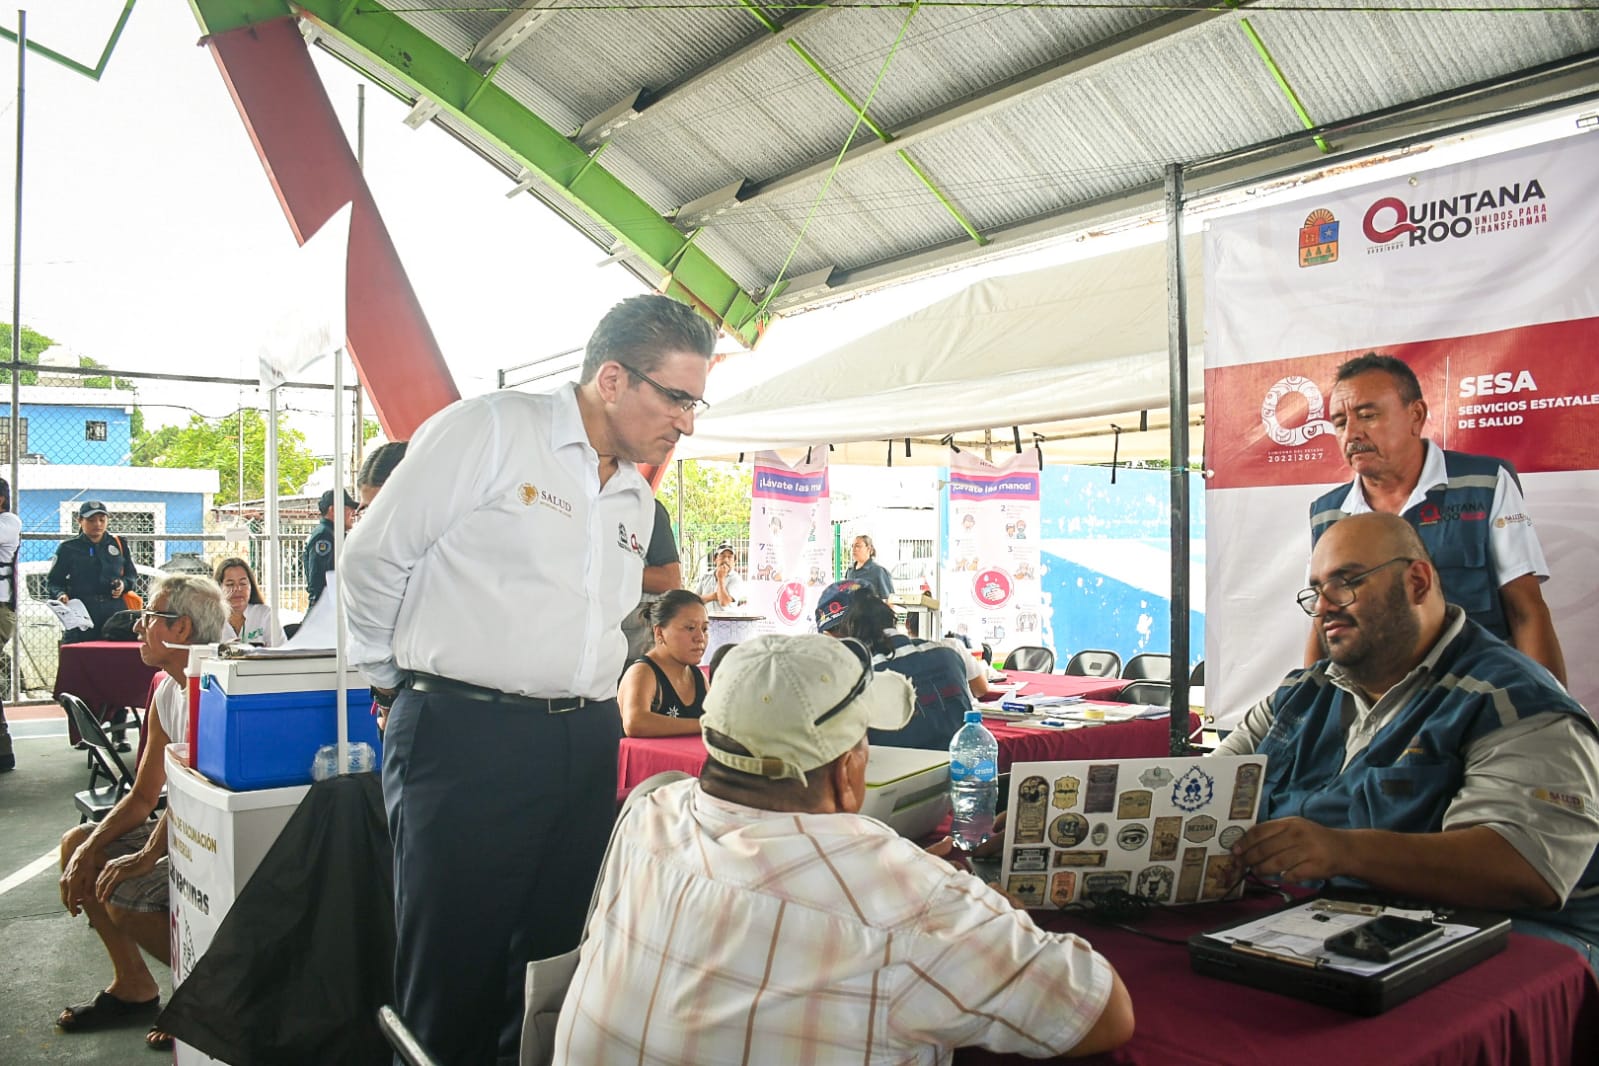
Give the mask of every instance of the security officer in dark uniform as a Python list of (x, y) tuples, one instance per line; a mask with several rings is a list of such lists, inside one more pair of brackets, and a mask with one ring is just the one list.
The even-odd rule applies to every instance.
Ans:
[[(333, 516), (334, 490), (327, 490), (320, 496), (318, 506), (322, 519), (306, 543), (304, 560), (309, 606), (315, 604), (326, 587), (327, 574), (335, 569)], [(345, 490), (343, 516), (345, 532), (348, 533), (353, 524), (357, 501)]]
[(93, 623), (90, 629), (67, 630), (62, 637), (62, 643), (75, 643), (101, 639), (104, 624), (113, 615), (127, 607), (122, 598), (126, 592), (137, 591), (138, 570), (122, 539), (107, 532), (108, 512), (103, 502), (90, 500), (82, 503), (78, 515), (80, 534), (60, 544), (47, 579), (47, 587), (51, 596), (63, 603), (75, 598), (84, 604)]

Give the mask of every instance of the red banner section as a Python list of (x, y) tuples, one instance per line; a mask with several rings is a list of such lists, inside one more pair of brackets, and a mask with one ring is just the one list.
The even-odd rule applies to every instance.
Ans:
[[(1450, 449), (1507, 458), (1521, 473), (1584, 470), (1599, 468), (1599, 436), (1593, 429), (1599, 410), (1599, 369), (1591, 358), (1599, 349), (1599, 317), (1523, 327), (1463, 337), (1385, 345), (1380, 351), (1404, 360), (1416, 373), (1429, 406), (1428, 435)], [(1213, 489), (1321, 484), (1348, 480), (1351, 476), (1327, 417), (1327, 404), (1337, 366), (1365, 351), (1348, 351), (1205, 370), (1207, 455), (1214, 474), (1206, 486)]]

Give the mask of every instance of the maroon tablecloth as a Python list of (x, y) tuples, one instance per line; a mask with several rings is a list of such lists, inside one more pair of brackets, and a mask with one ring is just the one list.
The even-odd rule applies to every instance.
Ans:
[[(95, 641), (60, 645), (54, 696), (67, 692), (77, 696), (104, 721), (109, 711), (122, 707), (143, 708), (158, 668), (146, 665), (140, 657), (140, 642)], [(70, 742), (76, 744), (80, 738), (69, 719)]]
[[(1192, 973), (1185, 948), (1051, 912), (1038, 912), (1045, 928), (1082, 934), (1115, 965), (1132, 998), (1137, 1022), (1134, 1040), (1114, 1053), (1069, 1061), (1081, 1064), (1159, 1066), (1307, 1066), (1379, 1063), (1439, 1066), (1511, 1064), (1566, 1064), (1599, 1062), (1599, 983), (1575, 950), (1553, 942), (1512, 933), (1507, 950), (1375, 1018), (1363, 1018), (1273, 993)], [(1141, 930), (1179, 939), (1281, 904), (1276, 898), (1161, 910), (1138, 924)], [(1015, 1066), (1040, 1061), (965, 1048), (954, 1056), (958, 1066)]]
[[(1169, 754), (1169, 726), (1165, 718), (1061, 730), (1024, 729), (993, 720), (984, 722), (999, 741), (1001, 772), (1008, 770), (1013, 761), (1047, 761), (1094, 758), (1139, 758), (1160, 757)], [(623, 738), (618, 757), (618, 791), (624, 793), (654, 774), (674, 770), (698, 775), (706, 755), (700, 735), (692, 735), (664, 738)], [(1191, 725), (1198, 727), (1197, 717)]]

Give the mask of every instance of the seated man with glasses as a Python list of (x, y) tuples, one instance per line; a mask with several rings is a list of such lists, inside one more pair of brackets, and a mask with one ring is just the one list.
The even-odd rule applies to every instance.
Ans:
[[(109, 955), (114, 971), (111, 983), (87, 1001), (63, 1008), (55, 1022), (65, 1032), (84, 1032), (153, 1022), (159, 1007), (159, 987), (139, 949), (170, 965), (166, 813), (156, 822), (150, 820), (166, 782), (164, 756), (168, 743), (186, 741), (188, 720), (184, 675), (188, 644), (217, 642), (225, 623), (226, 609), (219, 586), (208, 577), (174, 574), (153, 588), (149, 608), (138, 613), (142, 661), (163, 671), (144, 725), (147, 737), (132, 788), (98, 824), (73, 826), (61, 839), (60, 899), (70, 914), (84, 913)], [(144, 1038), (151, 1048), (170, 1048), (171, 1037), (152, 1028)]]
[(555, 1037), (556, 1063), (949, 1062), (953, 1046), (970, 1045), (1040, 1057), (1107, 1051), (1130, 1039), (1134, 1019), (1128, 994), (1109, 963), (1074, 935), (1045, 933), (996, 891), (858, 812), (865, 797), (868, 728), (901, 727), (912, 712), (912, 688), (901, 676), (874, 673), (869, 652), (856, 642), (817, 635), (767, 636), (741, 643), (727, 656), (707, 697), (702, 723), (708, 756), (701, 778), (661, 786), (633, 806), (618, 828)]
[(1347, 517), (1325, 531), (1312, 555), (1310, 586), (1296, 597), (1313, 622), (1325, 658), (1288, 676), (1218, 747), (1218, 754), (1268, 754), (1259, 822), (1232, 850), (1257, 873), (1294, 882), (1340, 879), (1450, 906), (1511, 912), (1517, 930), (1569, 944), (1594, 967), (1599, 958), (1599, 728), (1548, 670), (1446, 604), (1435, 570), (1413, 527), (1398, 515), (1370, 513)]

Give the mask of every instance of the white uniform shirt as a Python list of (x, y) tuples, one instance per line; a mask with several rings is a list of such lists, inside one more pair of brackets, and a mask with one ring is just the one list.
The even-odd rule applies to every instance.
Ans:
[(242, 634), (235, 632), (230, 623), (224, 622), (221, 641), (241, 640), (247, 643), (271, 647), (282, 645), (285, 641), (284, 632), (271, 605), (264, 603), (246, 604), (244, 612), (244, 630)]
[(643, 477), (626, 461), (602, 488), (597, 457), (580, 419), (574, 385), (547, 395), (502, 391), (459, 402), (434, 415), (413, 437), (405, 458), (345, 544), (337, 585), (347, 613), (351, 660), (377, 687), (396, 687), (407, 669), (528, 696), (614, 698), (627, 651), (620, 623), (641, 596), (644, 556), (653, 530), (653, 498)]
[(185, 686), (163, 671), (153, 699), (153, 708), (170, 743), (185, 743), (187, 737), (188, 719), (187, 694)]
[[(1516, 480), (1502, 466), (1498, 472), (1494, 498), (1489, 518), (1489, 546), (1496, 584), (1500, 587), (1525, 574), (1534, 574), (1542, 581), (1549, 577), (1549, 568)], [(1443, 450), (1430, 440), (1423, 440), (1426, 458), (1417, 484), (1401, 511), (1408, 511), (1422, 502), (1430, 490), (1447, 484), (1448, 480)], [(1371, 512), (1360, 478), (1356, 477), (1339, 509), (1350, 515)]]
[[(11, 562), (15, 574), (15, 565), (19, 553), (20, 537), (22, 529), (20, 518), (14, 513), (8, 511), (0, 515), (0, 563)], [(10, 605), (11, 581), (0, 576), (0, 606)]]

